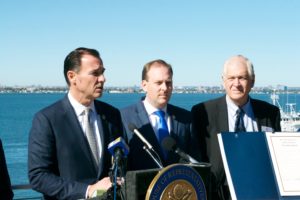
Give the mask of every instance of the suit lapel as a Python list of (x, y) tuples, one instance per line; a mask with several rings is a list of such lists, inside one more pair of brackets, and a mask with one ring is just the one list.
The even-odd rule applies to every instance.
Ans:
[(85, 136), (81, 126), (79, 123), (78, 119), (75, 112), (68, 99), (67, 96), (66, 96), (63, 101), (64, 106), (62, 107), (65, 108), (64, 113), (65, 118), (64, 116), (65, 121), (63, 124), (69, 127), (66, 128), (68, 129), (70, 134), (72, 134), (72, 138), (75, 138), (76, 142), (77, 140), (78, 145), (76, 145), (76, 148), (81, 148), (82, 152), (83, 152), (84, 156), (86, 156), (90, 162), (90, 165), (93, 166), (92, 168), (94, 169), (93, 158), (92, 157), (91, 151), (90, 151), (88, 142)]
[(261, 110), (259, 110), (255, 103), (253, 99), (250, 98), (251, 107), (252, 107), (255, 120), (257, 125), (258, 131), (261, 131), (262, 120), (259, 114), (261, 113)]
[(146, 110), (142, 102), (142, 101), (137, 105), (137, 109), (136, 111), (138, 116), (137, 121), (137, 126), (140, 127), (146, 124), (150, 123), (150, 121)]
[(226, 100), (226, 96), (224, 96), (220, 99), (219, 103), (216, 104), (215, 114), (217, 115), (216, 119), (218, 120), (216, 124), (218, 124), (220, 127), (217, 128), (218, 131), (224, 130), (229, 131), (228, 118), (228, 114)]
[(173, 110), (169, 107), (171, 106), (167, 106), (167, 114), (169, 115), (170, 119), (170, 129), (172, 129), (168, 131), (170, 131), (170, 135), (172, 136), (174, 134), (178, 132), (178, 130), (177, 132), (179, 124), (178, 122), (175, 115), (173, 114)]
[[(102, 115), (97, 112), (97, 119), (99, 123), (98, 122), (98, 127), (100, 135), (100, 139), (102, 147), (105, 147), (106, 144), (105, 143), (106, 139), (105, 141), (106, 135), (104, 134), (108, 132), (104, 130), (107, 130), (108, 127), (105, 125), (107, 124), (102, 122), (107, 120), (106, 119), (106, 118), (104, 114)], [(102, 149), (102, 153), (101, 155), (102, 157), (105, 149)]]
[(103, 170), (103, 166), (104, 167), (106, 166), (101, 165), (101, 161), (104, 164), (106, 159), (109, 159), (109, 154), (107, 154), (105, 153), (109, 142), (110, 142), (110, 138), (108, 134), (110, 133), (107, 117), (104, 112), (102, 107), (95, 103), (95, 107), (97, 114), (98, 119), (99, 121), (98, 126), (100, 137), (102, 147), (102, 151), (101, 155), (100, 166), (98, 172), (98, 177), (100, 176)]
[[(157, 139), (154, 130), (152, 126), (147, 112), (142, 102), (141, 100), (141, 102), (137, 104), (137, 116), (138, 114), (137, 126), (141, 133), (150, 144), (152, 144), (153, 147), (155, 151), (159, 154), (162, 159), (163, 157), (158, 140)], [(148, 127), (144, 129), (139, 129), (143, 127)]]

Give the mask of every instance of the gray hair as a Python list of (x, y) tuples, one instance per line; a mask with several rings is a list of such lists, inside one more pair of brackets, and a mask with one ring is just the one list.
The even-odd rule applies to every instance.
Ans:
[(223, 77), (227, 75), (227, 68), (229, 64), (233, 58), (240, 58), (244, 60), (246, 64), (248, 73), (249, 77), (250, 75), (251, 80), (254, 80), (255, 76), (253, 64), (252, 63), (248, 58), (241, 55), (237, 55), (235, 56), (234, 56), (225, 61), (224, 65), (223, 66)]

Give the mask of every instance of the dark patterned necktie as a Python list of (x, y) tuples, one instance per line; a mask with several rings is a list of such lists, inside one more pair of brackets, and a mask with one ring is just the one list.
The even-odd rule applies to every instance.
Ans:
[(244, 127), (244, 122), (243, 118), (245, 113), (244, 113), (243, 109), (239, 108), (236, 112), (236, 118), (234, 132), (246, 132), (245, 125)]
[(90, 120), (91, 110), (90, 108), (85, 108), (84, 120), (84, 124), (86, 133), (86, 135), (91, 151), (93, 155), (94, 160), (96, 164), (96, 168), (98, 168), (99, 162), (99, 157), (97, 144), (95, 132)]
[(158, 129), (158, 133), (157, 138), (158, 140), (165, 158), (167, 157), (167, 151), (163, 149), (161, 142), (162, 144), (163, 139), (169, 135), (169, 133), (167, 125), (165, 118), (165, 112), (161, 110), (157, 110), (159, 111), (156, 111), (153, 113), (159, 117)]

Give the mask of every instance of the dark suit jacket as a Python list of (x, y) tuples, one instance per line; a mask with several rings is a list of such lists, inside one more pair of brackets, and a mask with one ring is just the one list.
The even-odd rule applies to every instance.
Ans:
[[(227, 106), (226, 101), (226, 96), (224, 96), (219, 98), (195, 105), (192, 109), (193, 125), (193, 132), (198, 135), (203, 160), (212, 164), (213, 181), (212, 186), (213, 186), (212, 191), (214, 193), (212, 199), (228, 199), (229, 194), (224, 194), (223, 187), (226, 180), (225, 173), (223, 165), (219, 146), (217, 137), (217, 133), (229, 131), (228, 118)], [(266, 102), (250, 98), (250, 101), (258, 127), (258, 131), (263, 131), (262, 126), (268, 127), (273, 129), (273, 131), (281, 131), (280, 124), (280, 112), (278, 108)], [(229, 190), (228, 189), (225, 185), (225, 190)], [(223, 195), (228, 196), (223, 198)]]
[(103, 157), (102, 172), (96, 170), (93, 164), (92, 157), (88, 142), (82, 130), (74, 110), (69, 101), (66, 94), (65, 98), (42, 110), (35, 115), (32, 123), (32, 127), (30, 132), (28, 152), (28, 162), (29, 178), (33, 189), (44, 194), (46, 199), (74, 199), (85, 198), (87, 186), (108, 175), (108, 173), (111, 161), (111, 157), (107, 150), (107, 145), (115, 138), (122, 134), (122, 125), (119, 111), (115, 108), (103, 102), (98, 101), (94, 101), (96, 110), (100, 118), (101, 123), (99, 130), (102, 135)]
[[(123, 123), (126, 131), (126, 135), (128, 142), (130, 150), (128, 157), (128, 170), (136, 170), (158, 168), (158, 167), (148, 154), (143, 150), (143, 144), (137, 136), (132, 132), (128, 129), (128, 124), (132, 123), (137, 127), (140, 132), (153, 147), (155, 151), (159, 154), (164, 166), (175, 163), (179, 162), (179, 158), (174, 152), (169, 152), (166, 160), (163, 160), (162, 152), (157, 139), (153, 128), (150, 122), (149, 118), (142, 101), (121, 110), (121, 114)], [(168, 104), (167, 107), (167, 112), (171, 119), (171, 131), (170, 135), (176, 140), (178, 147), (196, 159), (200, 159), (200, 153), (196, 150), (199, 149), (197, 141), (191, 132), (191, 113), (184, 109)]]
[(3, 200), (1, 199), (9, 200), (13, 199), (13, 191), (12, 191), (10, 179), (9, 174), (7, 168), (5, 156), (3, 148), (1, 138), (0, 140), (0, 199)]

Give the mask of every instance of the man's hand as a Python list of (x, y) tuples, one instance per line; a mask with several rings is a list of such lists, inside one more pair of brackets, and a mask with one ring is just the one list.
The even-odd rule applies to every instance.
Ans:
[(88, 197), (90, 198), (92, 197), (94, 192), (97, 190), (108, 190), (112, 185), (112, 184), (109, 177), (106, 177), (102, 179), (101, 180), (94, 184), (89, 186), (88, 193)]

